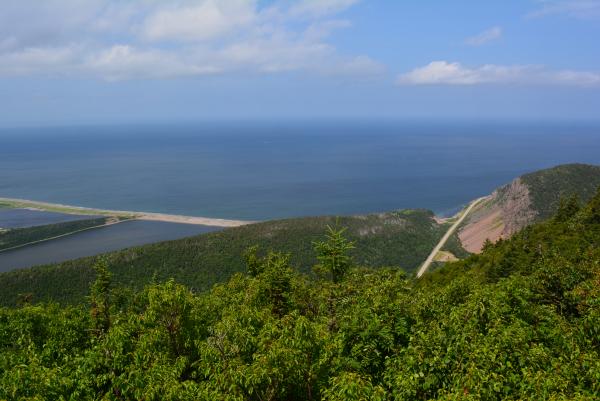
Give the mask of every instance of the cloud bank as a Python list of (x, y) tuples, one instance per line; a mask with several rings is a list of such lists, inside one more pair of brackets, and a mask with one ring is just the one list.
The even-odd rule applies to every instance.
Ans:
[(489, 64), (476, 67), (467, 67), (457, 62), (439, 61), (434, 61), (425, 66), (416, 68), (409, 72), (399, 75), (396, 81), (398, 85), (453, 85), (457, 86), (489, 84), (541, 85), (558, 85), (588, 87), (600, 87), (600, 73), (568, 70), (554, 71), (549, 70), (542, 66), (526, 65), (499, 65)]
[(338, 71), (344, 74), (370, 75), (382, 73), (383, 66), (365, 55), (341, 56), (327, 40), (335, 30), (348, 28), (351, 23), (336, 17), (358, 0), (303, 0), (292, 3), (285, 0), (277, 0), (268, 6), (260, 7), (258, 0), (140, 0), (133, 2), (118, 0), (10, 0), (0, 14), (0, 76), (91, 76), (111, 80), (139, 78), (162, 78), (209, 75), (239, 71), (259, 73), (270, 73), (290, 71), (307, 71), (320, 74), (330, 74)]

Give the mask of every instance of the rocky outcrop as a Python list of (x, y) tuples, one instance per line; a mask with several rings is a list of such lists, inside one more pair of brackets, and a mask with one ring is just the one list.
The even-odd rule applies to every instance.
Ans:
[(532, 208), (529, 190), (519, 177), (509, 184), (494, 191), (489, 200), (483, 203), (473, 211), (459, 232), (459, 237), (464, 248), (468, 251), (474, 253), (480, 252), (486, 240), (494, 242), (501, 238), (507, 238), (534, 221), (536, 213)]
[(528, 187), (524, 184), (520, 178), (517, 178), (508, 185), (496, 191), (498, 199), (497, 202), (501, 210), (502, 220), (504, 224), (504, 228), (502, 232), (502, 237), (507, 237), (519, 231), (523, 228), (532, 223), (536, 217), (536, 213), (532, 208), (531, 198)]

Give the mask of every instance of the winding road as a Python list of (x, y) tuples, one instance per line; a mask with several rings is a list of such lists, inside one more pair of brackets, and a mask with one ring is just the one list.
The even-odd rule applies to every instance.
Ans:
[(435, 247), (418, 271), (417, 276), (419, 278), (427, 271), (433, 261), (435, 257), (458, 227), (472, 210), (473, 208), (481, 202), (489, 198), (489, 196), (485, 196), (477, 199), (471, 202), (471, 203), (456, 222), (450, 227), (439, 242)]

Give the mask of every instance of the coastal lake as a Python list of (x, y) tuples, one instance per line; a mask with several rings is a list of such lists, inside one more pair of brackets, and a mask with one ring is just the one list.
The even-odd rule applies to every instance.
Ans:
[(219, 230), (222, 228), (215, 227), (173, 223), (135, 220), (123, 222), (118, 224), (91, 230), (6, 252), (0, 252), (0, 273), (15, 269), (60, 262), (122, 249), (145, 244), (182, 238)]

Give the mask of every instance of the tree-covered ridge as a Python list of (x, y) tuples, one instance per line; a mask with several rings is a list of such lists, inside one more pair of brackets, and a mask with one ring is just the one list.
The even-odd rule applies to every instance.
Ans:
[(600, 391), (600, 192), (583, 208), (572, 202), (564, 202), (555, 218), (527, 229), (509, 240), (486, 245), (483, 253), (447, 266), (421, 280), (410, 279), (397, 269), (372, 269), (357, 267), (349, 255), (354, 244), (344, 239), (344, 233), (333, 228), (326, 237), (309, 245), (315, 250), (317, 278), (297, 272), (289, 254), (251, 249), (244, 254), (248, 273), (239, 273), (205, 293), (196, 294), (174, 281), (151, 284), (136, 294), (115, 286), (105, 265), (96, 264), (97, 276), (87, 306), (26, 305), (16, 309), (0, 309), (0, 399), (285, 400), (596, 400)]
[(600, 185), (600, 166), (581, 164), (566, 164), (538, 171), (528, 174), (523, 175), (521, 179), (528, 187), (531, 200), (531, 206), (536, 213), (538, 221), (546, 219), (552, 216), (558, 208), (560, 200), (575, 195), (579, 197), (581, 201), (586, 202), (594, 196), (596, 190)]
[[(116, 283), (135, 289), (140, 289), (154, 278), (159, 282), (172, 278), (196, 291), (206, 290), (216, 283), (225, 281), (235, 273), (245, 270), (242, 255), (249, 246), (258, 245), (265, 251), (277, 250), (291, 254), (291, 264), (302, 272), (309, 272), (316, 261), (311, 243), (321, 237), (327, 226), (338, 224), (347, 228), (346, 235), (356, 243), (351, 254), (360, 265), (373, 267), (392, 266), (411, 271), (419, 266), (446, 230), (448, 226), (435, 223), (432, 212), (423, 210), (406, 210), (364, 216), (342, 217), (310, 217), (266, 222), (228, 229), (218, 232), (172, 241), (132, 248), (108, 254), (106, 258)], [(89, 289), (94, 276), (92, 267), (97, 258), (91, 257), (58, 264), (14, 271), (0, 274), (0, 305), (13, 305), (19, 294), (31, 294), (36, 301), (54, 301), (62, 303), (80, 303), (89, 293)]]
[(33, 227), (11, 229), (4, 232), (0, 232), (0, 251), (30, 243), (43, 240), (89, 228), (103, 225), (107, 223), (108, 218), (98, 218), (94, 219), (80, 220)]

